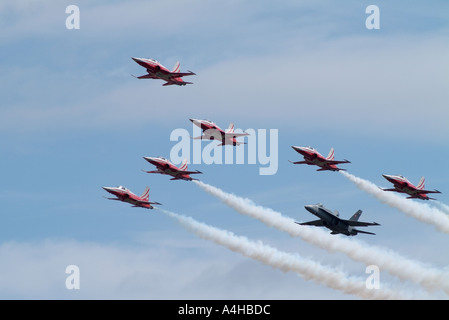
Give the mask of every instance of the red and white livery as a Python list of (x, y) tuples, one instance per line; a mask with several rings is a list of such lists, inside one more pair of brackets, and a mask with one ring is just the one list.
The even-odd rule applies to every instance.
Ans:
[(131, 192), (130, 190), (122, 186), (116, 187), (101, 187), (106, 191), (116, 196), (116, 198), (106, 198), (112, 200), (117, 200), (129, 203), (133, 205), (133, 207), (140, 207), (149, 209), (153, 209), (152, 204), (161, 205), (161, 203), (155, 202), (149, 202), (149, 192), (150, 188), (146, 187), (145, 191), (140, 197)]
[(213, 122), (209, 120), (190, 119), (191, 122), (203, 130), (203, 135), (192, 139), (209, 140), (217, 140), (221, 142), (218, 146), (230, 145), (237, 146), (235, 145), (247, 144), (243, 142), (237, 142), (236, 138), (250, 135), (246, 132), (240, 133), (234, 133), (234, 124), (230, 122), (230, 124), (226, 131), (222, 129), (217, 125)]
[(148, 74), (137, 77), (133, 75), (135, 77), (139, 79), (161, 79), (167, 82), (162, 86), (175, 85), (184, 86), (187, 84), (192, 84), (192, 82), (187, 82), (183, 81), (182, 77), (187, 76), (194, 75), (196, 74), (190, 71), (186, 72), (180, 72), (180, 64), (178, 61), (175, 65), (172, 71), (165, 67), (158, 61), (154, 59), (138, 58), (132, 57), (133, 60), (147, 70)]
[(185, 180), (189, 181), (194, 180), (199, 180), (197, 179), (190, 178), (190, 174), (199, 174), (203, 173), (197, 170), (195, 171), (187, 171), (187, 159), (184, 159), (180, 167), (178, 167), (173, 164), (165, 158), (161, 157), (144, 157), (145, 160), (157, 167), (157, 170), (153, 171), (143, 171), (149, 173), (153, 173), (169, 175), (173, 177), (169, 180)]
[(437, 199), (427, 197), (427, 193), (442, 193), (437, 190), (425, 190), (425, 179), (423, 176), (420, 180), (417, 186), (413, 185), (408, 179), (401, 175), (390, 175), (382, 174), (383, 177), (390, 182), (394, 184), (394, 188), (389, 189), (385, 189), (381, 188), (382, 190), (387, 191), (391, 191), (408, 194), (408, 199), (417, 198), (415, 199), (430, 200), (435, 200)]
[(315, 165), (321, 167), (316, 171), (322, 171), (327, 170), (334, 171), (338, 171), (342, 170), (345, 171), (345, 169), (340, 169), (335, 165), (345, 163), (351, 163), (347, 159), (340, 161), (334, 159), (334, 150), (332, 147), (327, 157), (322, 156), (318, 151), (313, 148), (309, 146), (304, 147), (292, 146), (293, 149), (304, 157), (304, 161), (291, 162), (295, 164), (300, 164)]

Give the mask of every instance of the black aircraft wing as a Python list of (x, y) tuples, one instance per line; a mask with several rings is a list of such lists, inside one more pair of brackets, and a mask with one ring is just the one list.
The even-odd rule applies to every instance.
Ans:
[(375, 233), (365, 231), (357, 230), (359, 229), (354, 229), (352, 230), (358, 232), (356, 233), (361, 233), (375, 235)]
[(320, 226), (324, 226), (323, 224), (323, 220), (313, 220), (315, 221), (303, 222), (304, 223), (295, 222), (296, 224), (303, 225)]
[(351, 226), (364, 226), (381, 225), (375, 222), (369, 223), (370, 222), (365, 222), (349, 220), (341, 220), (343, 221), (347, 224)]

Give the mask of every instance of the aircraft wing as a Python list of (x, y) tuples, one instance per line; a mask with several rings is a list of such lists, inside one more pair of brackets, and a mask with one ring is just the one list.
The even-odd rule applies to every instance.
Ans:
[(294, 164), (307, 164), (307, 162), (305, 161), (298, 161), (294, 162), (289, 160), (289, 162), (290, 162)]
[(366, 226), (379, 225), (378, 223), (374, 222), (373, 223), (357, 221), (349, 220), (343, 220), (345, 223), (351, 226)]
[(302, 225), (319, 226), (323, 226), (323, 220), (313, 220), (315, 221), (303, 222), (304, 223), (294, 222), (297, 224)]
[(356, 229), (352, 229), (358, 233), (362, 233), (367, 234), (375, 235), (375, 233), (364, 231)]
[(196, 140), (210, 140), (209, 137), (207, 137), (203, 135), (203, 136), (194, 137), (190, 137), (191, 139)]
[(393, 188), (387, 189), (382, 188), (378, 187), (382, 190), (385, 191), (394, 191), (399, 192), (399, 190)]
[(159, 78), (150, 74), (145, 75), (139, 76), (131, 75), (134, 77), (140, 79), (159, 79)]
[(249, 136), (249, 133), (244, 132), (242, 133), (226, 133), (226, 136), (229, 137), (236, 137)]
[(174, 78), (182, 77), (184, 76), (197, 75), (194, 73), (189, 71), (189, 72), (184, 73), (178, 72), (173, 72), (169, 73), (170, 76)]
[(215, 135), (204, 135), (196, 137), (191, 137), (191, 139), (196, 140), (222, 140), (221, 137), (221, 135), (217, 134)]
[(416, 190), (417, 192), (417, 193), (421, 194), (436, 193), (441, 193), (440, 191), (436, 190), (418, 190), (420, 189)]
[(150, 202), (146, 201), (138, 200), (136, 199), (133, 201), (139, 204), (150, 204)]
[(350, 163), (350, 161), (349, 161), (345, 159), (346, 160), (341, 161), (335, 160), (325, 160), (326, 164), (332, 165), (333, 164), (337, 164)]
[(136, 204), (146, 205), (150, 205), (154, 204), (158, 205), (162, 205), (162, 204), (157, 202), (153, 202), (138, 200), (133, 200), (137, 203)]
[(147, 171), (142, 169), (143, 172), (148, 173), (164, 174), (166, 173), (164, 172), (159, 170), (151, 171)]
[(201, 174), (203, 173), (197, 170), (195, 171), (178, 171), (179, 173), (188, 174)]
[(121, 200), (117, 198), (110, 198), (102, 196), (105, 198), (111, 200)]

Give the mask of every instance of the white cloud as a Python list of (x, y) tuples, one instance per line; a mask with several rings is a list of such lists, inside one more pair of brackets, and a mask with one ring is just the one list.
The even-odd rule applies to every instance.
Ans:
[[(164, 248), (160, 246), (136, 247), (122, 246), (54, 239), (32, 243), (20, 242), (11, 242), (0, 244), (0, 275), (0, 296), (5, 299), (170, 299), (290, 299), (313, 298), (313, 292), (322, 290), (321, 286), (305, 281), (293, 274), (284, 273), (216, 247), (212, 250), (207, 246), (200, 256), (191, 257), (185, 252), (185, 246)], [(64, 272), (68, 265), (77, 265), (80, 270), (80, 290), (68, 290), (64, 284), (69, 275)], [(321, 291), (316, 298), (351, 298), (329, 290), (327, 297)]]

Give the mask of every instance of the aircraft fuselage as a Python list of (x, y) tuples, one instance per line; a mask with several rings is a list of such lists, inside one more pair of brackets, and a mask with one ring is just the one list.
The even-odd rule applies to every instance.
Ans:
[(305, 207), (308, 211), (322, 220), (323, 226), (327, 228), (335, 233), (341, 233), (347, 235), (355, 235), (358, 233), (353, 230), (352, 226), (350, 226), (343, 221), (328, 209), (321, 206), (315, 205), (306, 205)]

